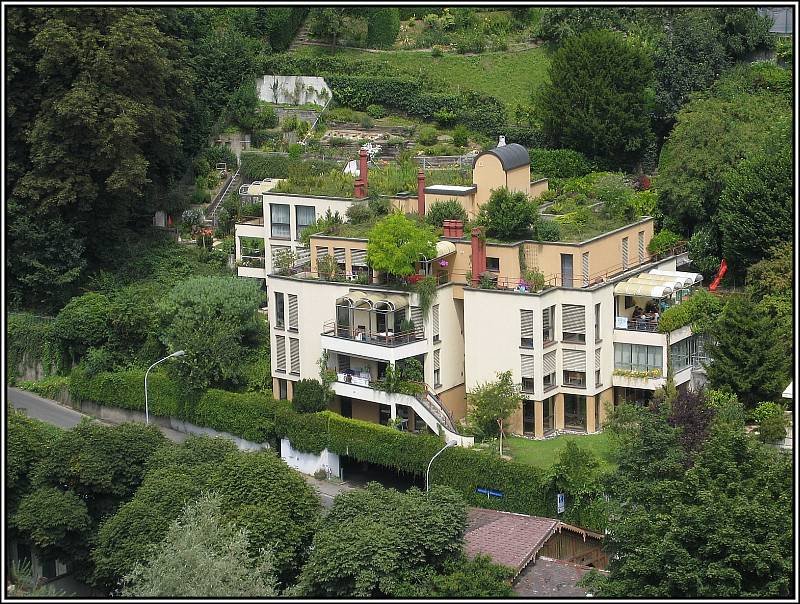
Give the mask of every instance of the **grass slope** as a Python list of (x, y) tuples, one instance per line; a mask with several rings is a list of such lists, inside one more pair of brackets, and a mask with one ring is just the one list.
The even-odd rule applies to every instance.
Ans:
[[(430, 51), (400, 51), (370, 52), (352, 49), (338, 49), (336, 53), (378, 63), (387, 63), (399, 70), (414, 75), (421, 74), (452, 89), (467, 88), (493, 95), (503, 101), (511, 109), (518, 103), (527, 103), (532, 91), (547, 78), (547, 70), (550, 60), (545, 48), (539, 47), (517, 52), (489, 52), (472, 56), (448, 53), (436, 58), (432, 57)], [(307, 46), (295, 51), (312, 54), (331, 54), (328, 48)]]
[(581, 447), (590, 449), (598, 456), (602, 469), (612, 469), (615, 465), (610, 458), (610, 446), (607, 435), (602, 433), (591, 435), (562, 435), (546, 440), (531, 440), (519, 437), (510, 437), (504, 440), (504, 453), (509, 454), (514, 461), (537, 467), (548, 468), (554, 464), (568, 441), (573, 440)]

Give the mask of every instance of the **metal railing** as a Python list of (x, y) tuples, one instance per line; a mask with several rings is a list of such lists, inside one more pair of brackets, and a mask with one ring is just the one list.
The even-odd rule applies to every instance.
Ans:
[(239, 262), (239, 266), (243, 267), (254, 268), (265, 268), (265, 258), (262, 256), (242, 256)]
[(238, 225), (251, 225), (264, 226), (264, 216), (243, 216), (238, 219), (235, 224)]
[(321, 335), (326, 335), (356, 341), (360, 341), (371, 344), (375, 344), (383, 346), (394, 347), (424, 340), (424, 338), (419, 336), (415, 330), (396, 332), (389, 330), (380, 332), (369, 328), (362, 329), (339, 325), (333, 320), (327, 322), (323, 326), (323, 331)]

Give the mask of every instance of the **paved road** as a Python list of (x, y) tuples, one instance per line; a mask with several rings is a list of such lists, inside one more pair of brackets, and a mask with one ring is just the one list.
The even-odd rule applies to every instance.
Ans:
[[(25, 411), (28, 416), (62, 428), (68, 429), (74, 427), (84, 418), (89, 416), (68, 408), (55, 401), (41, 397), (32, 393), (7, 386), (7, 399), (14, 408)], [(331, 481), (319, 480), (311, 476), (301, 474), (304, 478), (317, 492), (324, 508), (332, 508), (334, 497), (338, 494), (355, 488), (345, 483)], [(187, 434), (162, 427), (158, 427), (166, 437), (174, 442), (180, 443), (189, 438)]]

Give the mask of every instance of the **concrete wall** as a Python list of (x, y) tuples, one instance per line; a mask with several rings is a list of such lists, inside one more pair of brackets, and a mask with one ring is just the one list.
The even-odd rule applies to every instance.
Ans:
[[(256, 88), (259, 99), (271, 103), (302, 105), (308, 103), (314, 103), (323, 106), (332, 96), (332, 92), (323, 78), (314, 76), (303, 76), (265, 75), (256, 79)], [(277, 81), (277, 90), (273, 91), (273, 86)], [(321, 92), (326, 91), (327, 96)]]
[[(473, 169), (473, 183), (477, 185), (475, 200), (477, 206), (483, 205), (489, 200), (492, 191), (507, 186), (506, 174), (499, 159), (495, 156), (491, 154), (482, 154), (477, 160)], [(526, 183), (526, 193), (527, 189), (529, 183)]]
[(319, 454), (307, 453), (294, 449), (288, 439), (284, 438), (281, 441), (281, 458), (292, 468), (304, 474), (312, 475), (320, 470), (324, 470), (331, 476), (340, 476), (341, 474), (339, 455), (331, 452), (325, 449)]

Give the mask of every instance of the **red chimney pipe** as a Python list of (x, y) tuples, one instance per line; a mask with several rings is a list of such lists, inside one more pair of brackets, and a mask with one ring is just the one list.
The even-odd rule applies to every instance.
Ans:
[(423, 170), (419, 170), (418, 175), (417, 201), (418, 203), (418, 214), (421, 216), (425, 216), (425, 175)]
[(362, 182), (363, 192), (363, 197), (366, 197), (368, 194), (368, 155), (366, 150), (361, 149), (359, 153), (359, 176)]
[(450, 220), (451, 232), (451, 237), (456, 238), (462, 238), (464, 234), (464, 224), (462, 220)]
[(480, 280), (480, 276), (486, 271), (486, 265), (485, 242), (481, 239), (482, 231), (480, 227), (472, 228), (471, 248), (472, 256), (472, 286), (477, 287)]

